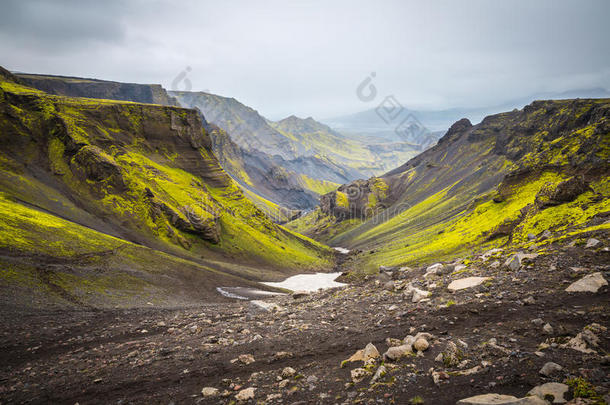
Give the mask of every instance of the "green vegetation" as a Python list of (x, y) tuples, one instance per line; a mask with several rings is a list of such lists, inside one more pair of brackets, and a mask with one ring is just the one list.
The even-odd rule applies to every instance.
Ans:
[[(245, 196), (236, 184), (223, 172), (208, 146), (209, 140), (195, 111), (185, 109), (117, 101), (54, 96), (7, 81), (0, 81), (0, 101), (5, 107), (0, 118), (0, 138), (5, 146), (0, 153), (0, 181), (3, 191), (0, 197), (0, 245), (18, 255), (42, 255), (62, 260), (80, 255), (99, 255), (106, 251), (119, 258), (120, 268), (137, 260), (149, 261), (142, 254), (127, 256), (114, 251), (127, 245), (131, 253), (134, 248), (129, 239), (150, 247), (150, 257), (168, 256), (164, 262), (187, 259), (189, 268), (200, 268), (202, 263), (212, 263), (228, 272), (218, 272), (217, 280), (231, 279), (230, 273), (241, 275), (241, 269), (233, 264), (247, 263), (259, 268), (259, 274), (269, 278), (285, 273), (326, 268), (330, 262), (330, 250), (322, 245), (275, 224)], [(96, 278), (85, 271), (81, 274), (53, 273), (47, 282), (77, 300), (81, 294), (99, 295), (94, 288), (113, 290), (123, 285), (125, 290), (156, 291), (160, 286), (148, 288), (143, 276), (114, 271)], [(18, 279), (13, 266), (3, 272), (5, 281)], [(48, 177), (33, 176), (30, 166), (48, 172)], [(24, 269), (23, 280), (30, 278)], [(147, 274), (154, 270), (145, 268)]]
[(593, 405), (604, 405), (605, 402), (601, 395), (597, 393), (592, 385), (588, 381), (581, 377), (577, 377), (566, 380), (566, 384), (573, 390), (573, 394), (574, 398), (583, 398), (591, 400)]

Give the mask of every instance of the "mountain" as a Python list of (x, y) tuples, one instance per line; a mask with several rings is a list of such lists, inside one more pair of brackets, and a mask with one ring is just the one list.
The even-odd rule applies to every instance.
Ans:
[(92, 307), (145, 306), (148, 301), (160, 306), (191, 305), (217, 296), (216, 286), (255, 285), (254, 279), (268, 279), (306, 269), (316, 270), (328, 266), (330, 256), (327, 248), (275, 224), (248, 200), (237, 185), (220, 166), (212, 151), (212, 143), (197, 111), (178, 107), (110, 100), (57, 96), (26, 86), (21, 79), (2, 69), (0, 75), (0, 217), (0, 251), (2, 300), (5, 304), (30, 307)]
[(19, 78), (23, 84), (43, 91), (51, 94), (67, 96), (130, 101), (145, 103), (178, 106), (177, 102), (174, 98), (170, 97), (162, 86), (157, 84), (146, 84), (124, 83), (103, 80), (82, 78), (65, 76), (43, 75), (20, 73), (13, 74)]
[(415, 124), (418, 129), (414, 134), (409, 134), (413, 143), (425, 141), (425, 136), (431, 132), (437, 139), (455, 122), (462, 118), (467, 118), (474, 123), (478, 123), (486, 116), (517, 108), (521, 108), (535, 100), (553, 99), (557, 100), (581, 98), (610, 98), (610, 92), (603, 88), (593, 88), (589, 89), (578, 89), (562, 92), (545, 92), (510, 100), (493, 106), (456, 108), (437, 110), (414, 110), (398, 106), (396, 111), (390, 110), (390, 114), (382, 106), (356, 113), (322, 120), (332, 128), (355, 139), (370, 138), (382, 139), (386, 141), (396, 141), (405, 139), (404, 131), (401, 123), (405, 122)]
[[(298, 210), (310, 209), (316, 205), (320, 195), (355, 177), (344, 177), (345, 170), (334, 165), (329, 165), (322, 159), (310, 158), (310, 172), (325, 178), (335, 178), (338, 183), (313, 178), (306, 175), (281, 169), (278, 165), (284, 161), (277, 156), (266, 155), (258, 150), (247, 150), (235, 144), (227, 133), (208, 123), (205, 117), (201, 115), (202, 124), (212, 138), (212, 148), (224, 169), (232, 176), (256, 205), (278, 222), (283, 222), (298, 214)], [(166, 105), (179, 106), (178, 101), (167, 93), (161, 85), (124, 83), (94, 79), (19, 73), (15, 75), (24, 84), (51, 94), (69, 96), (119, 100)]]
[[(262, 117), (258, 112), (234, 99), (202, 92), (169, 92), (183, 106), (199, 109), (209, 121), (224, 129), (235, 143), (247, 151), (257, 151), (265, 153), (278, 165), (286, 169), (315, 179), (338, 183), (342, 183), (367, 176), (356, 169), (333, 159), (331, 151), (326, 146), (330, 144), (337, 146), (336, 133), (324, 133), (310, 134), (320, 143), (324, 144), (321, 148), (317, 148), (307, 142), (308, 137), (305, 133), (295, 134), (281, 130), (287, 129), (287, 125), (278, 125)], [(321, 139), (325, 137), (329, 138), (326, 144)], [(361, 151), (353, 151), (356, 156)]]
[(574, 235), (610, 225), (603, 219), (609, 211), (608, 183), (610, 148), (610, 99), (539, 100), (519, 110), (489, 116), (474, 127), (467, 118), (456, 122), (439, 141), (437, 145), (382, 176), (349, 183), (322, 197), (319, 208), (289, 225), (294, 229), (334, 246), (342, 246), (364, 252), (357, 257), (358, 268), (371, 271), (379, 265), (413, 265), (497, 247), (524, 244), (546, 231)]

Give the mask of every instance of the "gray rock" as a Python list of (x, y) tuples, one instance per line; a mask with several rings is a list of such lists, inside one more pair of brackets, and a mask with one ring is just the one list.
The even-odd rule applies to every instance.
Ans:
[(552, 326), (548, 323), (546, 323), (542, 328), (544, 333), (549, 335), (553, 334), (554, 330)]
[(383, 285), (383, 289), (389, 291), (393, 291), (394, 289), (394, 282), (392, 281), (388, 281)]
[(363, 368), (357, 368), (352, 370), (351, 370), (350, 374), (353, 382), (356, 383), (360, 382), (369, 374), (367, 370)]
[(567, 402), (565, 398), (564, 399), (564, 394), (568, 392), (569, 388), (566, 384), (551, 382), (536, 387), (529, 391), (527, 395), (536, 396), (543, 399), (548, 395), (554, 397), (553, 404), (562, 404)]
[(548, 403), (536, 396), (521, 398), (520, 399), (516, 397), (508, 395), (504, 395), (492, 393), (493, 394), (487, 394), (479, 395), (463, 399), (457, 402), (457, 405), (548, 405)]
[(254, 398), (255, 396), (255, 392), (256, 388), (251, 387), (249, 388), (243, 389), (240, 391), (238, 393), (234, 398), (238, 401), (244, 402)]
[(290, 367), (286, 367), (282, 370), (281, 375), (281, 377), (285, 379), (288, 378), (292, 377), (296, 374), (296, 370), (294, 368)]
[(593, 238), (590, 238), (589, 240), (588, 238), (585, 248), (592, 248), (597, 246), (602, 242), (597, 239)]
[(468, 277), (452, 281), (447, 287), (451, 291), (456, 291), (477, 286), (481, 284), (487, 280), (492, 279), (489, 277)]
[(398, 360), (403, 357), (413, 354), (411, 345), (406, 345), (404, 344), (400, 346), (390, 347), (383, 355), (384, 360), (390, 360), (394, 361)]
[(418, 338), (413, 344), (413, 348), (418, 351), (424, 351), (428, 349), (429, 348), (429, 344), (427, 340), (424, 338)]
[(211, 387), (204, 387), (201, 391), (201, 395), (202, 393), (203, 397), (214, 397), (218, 395), (219, 394), (219, 390), (217, 388)]
[(508, 259), (506, 260), (505, 265), (506, 266), (512, 270), (515, 271), (519, 270), (521, 266), (521, 255), (519, 254), (515, 254)]
[(549, 377), (557, 373), (563, 369), (559, 364), (552, 362), (548, 362), (544, 364), (544, 365), (539, 371), (540, 374)]
[(385, 366), (381, 365), (376, 371), (372, 378), (370, 382), (370, 384), (374, 384), (376, 382), (381, 378), (387, 373), (387, 370)]
[(262, 301), (263, 300), (250, 300), (249, 303), (252, 309), (256, 311), (263, 312), (278, 312), (282, 310), (282, 308), (278, 305), (274, 303)]
[(601, 272), (597, 272), (588, 275), (573, 283), (564, 290), (567, 292), (591, 292), (595, 293), (602, 287), (608, 285), (608, 283), (605, 279)]

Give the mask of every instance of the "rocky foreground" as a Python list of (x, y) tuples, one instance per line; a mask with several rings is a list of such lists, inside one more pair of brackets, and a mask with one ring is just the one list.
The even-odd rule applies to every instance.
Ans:
[(146, 309), (104, 311), (31, 313), (3, 309), (0, 339), (0, 403), (155, 403), (374, 404), (543, 404), (547, 403), (608, 404), (610, 387), (609, 288), (610, 254), (607, 236), (604, 232), (581, 239), (517, 251), (493, 250), (467, 259), (417, 268), (381, 268), (379, 275), (353, 280), (349, 287), (266, 299), (266, 305), (243, 301), (170, 310)]

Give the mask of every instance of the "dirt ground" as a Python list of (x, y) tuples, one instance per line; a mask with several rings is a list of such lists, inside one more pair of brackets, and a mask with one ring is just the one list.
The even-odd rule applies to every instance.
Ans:
[[(319, 404), (352, 403), (407, 404), (419, 397), (427, 404), (453, 404), (461, 398), (492, 392), (524, 397), (531, 388), (546, 382), (561, 382), (574, 377), (583, 377), (604, 397), (610, 388), (609, 332), (598, 333), (599, 342), (590, 346), (591, 354), (562, 346), (593, 323), (609, 328), (610, 291), (607, 285), (595, 293), (566, 293), (565, 287), (589, 273), (600, 272), (609, 280), (610, 254), (607, 248), (553, 246), (538, 256), (525, 260), (517, 271), (503, 265), (512, 252), (498, 252), (488, 260), (476, 259), (460, 272), (451, 272), (457, 262), (444, 267), (450, 271), (424, 278), (425, 268), (395, 270), (355, 282), (344, 288), (322, 291), (300, 297), (284, 296), (265, 299), (278, 305), (277, 311), (267, 312), (244, 300), (203, 304), (187, 308), (33, 312), (24, 309), (4, 307), (0, 313), (0, 404), (28, 403), (78, 404), (225, 404), (238, 402), (236, 396), (242, 389), (255, 388), (254, 398), (245, 403)], [(388, 372), (374, 384), (369, 383), (381, 358), (362, 381), (353, 384), (350, 371), (364, 365), (360, 362), (341, 364), (355, 352), (372, 342), (382, 355), (394, 343), (386, 338), (402, 339), (418, 332), (430, 332), (429, 348), (419, 354), (383, 363)], [(478, 286), (451, 293), (446, 287), (453, 279), (482, 275), (493, 278)], [(445, 351), (451, 341), (461, 350), (459, 366), (434, 360)], [(409, 283), (432, 293), (428, 299), (415, 303), (405, 292)], [(551, 360), (564, 368), (551, 378), (541, 375), (538, 370)], [(218, 388), (217, 396), (202, 397), (202, 387)], [(287, 366), (296, 372), (288, 377), (279, 377)], [(441, 381), (433, 382), (434, 372)]]

